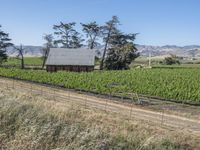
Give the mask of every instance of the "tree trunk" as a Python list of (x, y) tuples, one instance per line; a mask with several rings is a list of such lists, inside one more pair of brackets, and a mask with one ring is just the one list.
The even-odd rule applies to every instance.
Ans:
[(48, 46), (45, 52), (43, 60), (42, 68), (43, 70), (47, 59), (50, 48)]
[(93, 49), (94, 47), (94, 41), (92, 41), (91, 44), (90, 49)]
[(22, 55), (21, 58), (22, 56), (21, 61), (21, 69), (24, 69), (25, 67), (24, 62), (24, 58), (22, 53)]
[(24, 62), (23, 49), (22, 45), (20, 45), (19, 53), (21, 56), (21, 69), (24, 69), (25, 67)]
[(106, 43), (103, 54), (100, 66), (100, 70), (103, 70), (103, 66), (106, 52), (107, 48), (107, 45), (109, 44)]
[(96, 39), (97, 35), (97, 33), (94, 37), (93, 39), (91, 36), (91, 42), (92, 40), (90, 47), (90, 49), (94, 49), (95, 45), (94, 46), (95, 42)]
[(111, 26), (108, 34), (105, 46), (102, 58), (100, 66), (100, 70), (103, 70), (103, 66), (104, 62), (107, 49), (109, 40), (110, 40), (111, 30), (112, 30), (112, 26)]
[(47, 58), (45, 56), (43, 59), (42, 69), (44, 69), (44, 68), (46, 61)]

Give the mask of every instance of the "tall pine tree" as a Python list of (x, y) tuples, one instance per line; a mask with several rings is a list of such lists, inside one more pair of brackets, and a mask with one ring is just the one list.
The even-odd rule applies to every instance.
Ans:
[(106, 23), (103, 27), (102, 33), (103, 31), (103, 40), (105, 44), (105, 45), (102, 58), (100, 65), (100, 70), (102, 70), (104, 65), (104, 61), (106, 56), (107, 50), (108, 49), (111, 38), (116, 32), (118, 32), (117, 26), (118, 26), (120, 22), (119, 21), (118, 17), (117, 16), (113, 16), (111, 20), (107, 22)]
[(7, 61), (8, 56), (7, 56), (6, 52), (6, 48), (13, 45), (10, 41), (12, 40), (9, 38), (9, 34), (4, 32), (4, 31), (1, 30), (1, 24), (0, 26), (0, 64), (1, 64), (6, 61)]
[(97, 41), (99, 37), (100, 37), (102, 32), (101, 31), (102, 27), (101, 27), (95, 22), (90, 22), (92, 23), (85, 24), (81, 23), (81, 24), (83, 28), (84, 29), (82, 29), (85, 34), (86, 32), (86, 37), (88, 38), (87, 42), (88, 44), (88, 48), (93, 49), (99, 44)]
[(129, 69), (129, 65), (131, 64), (133, 60), (139, 56), (139, 54), (135, 45), (134, 42), (135, 39), (137, 34), (126, 34), (119, 32), (117, 32), (110, 37), (109, 46), (110, 46), (107, 51), (107, 56), (105, 60), (105, 64), (104, 67), (109, 70), (124, 70)]
[(58, 36), (58, 38), (59, 39), (55, 40), (55, 44), (57, 45), (61, 45), (62, 48), (78, 48), (82, 46), (81, 42), (83, 41), (80, 35), (81, 34), (77, 32), (74, 28), (76, 24), (75, 22), (67, 23), (60, 22), (60, 24), (58, 25), (54, 25), (53, 28), (55, 30), (54, 34)]

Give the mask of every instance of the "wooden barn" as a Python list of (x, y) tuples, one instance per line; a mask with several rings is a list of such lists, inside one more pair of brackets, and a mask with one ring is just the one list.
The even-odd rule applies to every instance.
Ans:
[(63, 70), (67, 71), (80, 72), (89, 72), (94, 70), (95, 60), (95, 52), (94, 50), (79, 48), (80, 49), (75, 49), (57, 48), (51, 48), (46, 62), (46, 70), (49, 72), (54, 72)]

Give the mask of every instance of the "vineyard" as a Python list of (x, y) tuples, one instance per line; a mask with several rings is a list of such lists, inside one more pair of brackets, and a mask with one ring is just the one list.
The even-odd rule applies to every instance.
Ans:
[(200, 102), (200, 70), (196, 68), (190, 69), (137, 69), (125, 71), (107, 71), (101, 72), (97, 71), (89, 73), (60, 72), (54, 73), (48, 73), (44, 71), (23, 70), (17, 69), (10, 69), (0, 68), (0, 76), (10, 77), (43, 83), (46, 83), (58, 86), (60, 86), (72, 89), (76, 89), (103, 94), (113, 93), (113, 95), (121, 93), (121, 94), (126, 95), (129, 93), (135, 93), (135, 92), (149, 96), (153, 96), (176, 100), (177, 102), (198, 103)]
[[(42, 58), (40, 57), (25, 57), (24, 60), (25, 65), (35, 65), (33, 66), (37, 65), (41, 66), (42, 64)], [(21, 62), (18, 58), (12, 57), (10, 57), (7, 62), (4, 63), (4, 65), (20, 65), (21, 63)]]

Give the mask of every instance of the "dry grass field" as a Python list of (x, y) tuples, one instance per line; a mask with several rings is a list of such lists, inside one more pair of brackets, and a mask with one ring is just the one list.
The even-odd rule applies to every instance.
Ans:
[(191, 149), (200, 149), (200, 145), (199, 143), (200, 137), (197, 135), (192, 135), (191, 133), (178, 131), (163, 127), (157, 124), (150, 123), (136, 119), (130, 120), (127, 118), (118, 114), (103, 111), (93, 108), (85, 108), (70, 102), (56, 101), (53, 99), (43, 97), (38, 95), (34, 95), (24, 92), (20, 92), (13, 89), (7, 89), (3, 85), (0, 88), (0, 149), (7, 149), (11, 150), (18, 149), (22, 150), (33, 149), (109, 149), (183, 149), (187, 150)]

